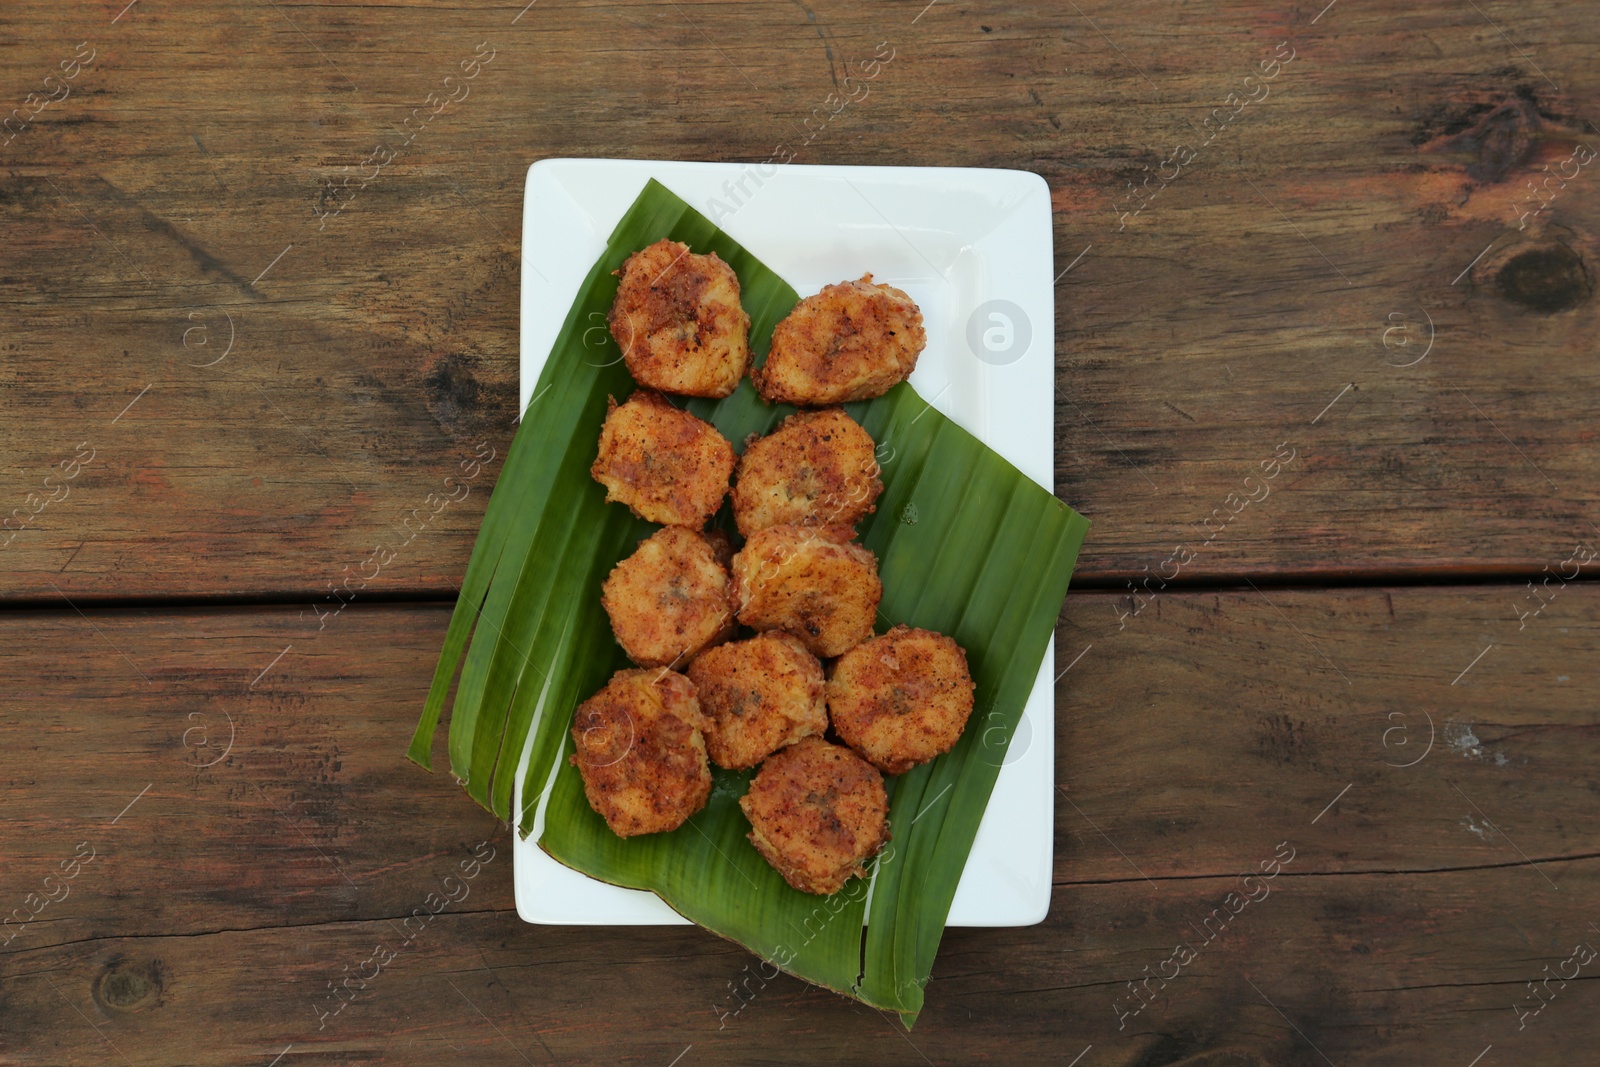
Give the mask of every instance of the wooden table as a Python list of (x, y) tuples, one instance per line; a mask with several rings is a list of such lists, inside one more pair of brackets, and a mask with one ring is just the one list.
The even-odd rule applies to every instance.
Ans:
[[(0, 1064), (701, 1063), (1445, 1064), (1594, 1063), (1600, 934), (1600, 687), (1595, 438), (1600, 116), (1592, 7), (1480, 0), (1405, 5), (806, 3), (196, 4), (12, 0), (0, 12), (0, 206), (0, 511), (13, 515), (0, 556), (3, 803), (0, 909), (32, 919), (0, 934)], [(784, 143), (800, 162), (1024, 167), (1046, 177), (1057, 209), (1057, 493), (1095, 521), (1058, 629), (1055, 895), (1042, 927), (947, 933), (916, 1029), (789, 978), (748, 984), (753, 956), (696, 928), (584, 929), (525, 926), (513, 913), (508, 832), (453, 785), (402, 758), (498, 463), (336, 616), (330, 591), (483, 444), (503, 457), (516, 413), (519, 229), (524, 168), (537, 158), (588, 155), (762, 161)], [(895, 53), (867, 96), (811, 136), (806, 121), (882, 41)], [(490, 859), (463, 899), (407, 939), (400, 924), (473, 852)], [(404, 946), (337, 1016), (330, 986), (370, 965), (376, 944)], [(1277, 856), (1279, 876), (1242, 898), (1238, 876)]]

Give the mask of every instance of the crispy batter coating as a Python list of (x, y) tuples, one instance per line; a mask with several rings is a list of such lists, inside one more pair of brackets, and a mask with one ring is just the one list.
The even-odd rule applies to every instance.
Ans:
[(666, 392), (702, 397), (726, 397), (733, 392), (751, 361), (748, 343), (749, 316), (740, 305), (740, 284), (734, 271), (714, 253), (697, 256), (681, 243), (664, 239), (628, 257), (620, 271), (621, 282), (607, 321), (612, 335), (622, 349), (628, 370), (639, 384)]
[(871, 436), (838, 407), (792, 414), (771, 435), (750, 442), (741, 458), (731, 500), (739, 530), (746, 536), (773, 525), (853, 525), (872, 510), (883, 488)]
[(802, 300), (774, 330), (768, 360), (751, 372), (753, 384), (767, 401), (817, 406), (880, 396), (910, 375), (927, 341), (920, 310), (906, 293), (891, 286), (873, 283), (870, 272), (858, 280), (826, 286), (820, 293)]
[(739, 621), (757, 630), (783, 629), (796, 636), (814, 655), (824, 658), (838, 656), (870, 637), (882, 591), (874, 554), (851, 541), (855, 532), (846, 525), (803, 527), (783, 524), (755, 532), (733, 559), (733, 594)]
[(855, 647), (836, 663), (826, 689), (832, 723), (839, 737), (885, 774), (900, 774), (951, 749), (959, 738), (974, 706), (974, 688), (964, 651), (952, 638), (931, 631), (900, 625)]
[(781, 631), (771, 631), (747, 640), (710, 649), (696, 659), (686, 672), (696, 687), (702, 711), (706, 718), (705, 739), (710, 759), (724, 769), (751, 768), (782, 747), (809, 735), (821, 735), (828, 726), (824, 694), (825, 682), (821, 664), (796, 637)]
[(702, 733), (704, 722), (691, 681), (671, 671), (641, 669), (618, 671), (604, 688), (577, 708), (572, 731), (577, 750), (568, 760), (579, 768), (589, 803), (619, 837), (674, 830), (705, 805), (712, 783)]
[[(732, 636), (734, 625), (730, 576), (717, 548), (706, 535), (688, 527), (668, 526), (642, 541), (631, 556), (617, 564), (602, 587), (602, 601), (619, 644), (634, 662), (642, 667), (675, 665), (693, 658), (703, 650)], [(718, 533), (717, 537), (726, 546), (726, 536)]]
[(679, 410), (657, 392), (640, 389), (619, 406), (611, 399), (591, 475), (607, 488), (607, 500), (625, 503), (637, 516), (653, 522), (701, 528), (722, 503), (736, 459), (732, 446), (712, 425), (685, 411)]
[(809, 736), (771, 756), (757, 773), (739, 804), (753, 827), (748, 837), (765, 859), (797, 890), (817, 894), (835, 893), (853, 876), (865, 876), (864, 862), (878, 852), (890, 838), (887, 819), (888, 803), (881, 775), (851, 750)]

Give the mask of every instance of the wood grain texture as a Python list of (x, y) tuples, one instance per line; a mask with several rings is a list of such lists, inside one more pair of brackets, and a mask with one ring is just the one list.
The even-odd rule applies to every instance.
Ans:
[[(1600, 593), (1573, 575), (1599, 542), (1592, 410), (1599, 199), (1593, 166), (1542, 185), (1600, 139), (1594, 13), (1580, 5), (1300, 5), (554, 4), (18, 3), (0, 13), (0, 125), (0, 515), (21, 532), (0, 531), (0, 751), (5, 753), (0, 875), (0, 925), (0, 1063), (1049, 1063), (1130, 1066), (1587, 1063), (1596, 1039), (1594, 963), (1561, 982), (1576, 945), (1597, 943)], [(1020, 167), (1045, 176), (1056, 208), (1057, 493), (1096, 522), (1058, 636), (1055, 885), (1049, 919), (1036, 929), (948, 932), (916, 1030), (786, 977), (763, 980), (752, 956), (697, 929), (534, 928), (514, 916), (508, 834), (456, 787), (402, 760), (443, 633), (453, 594), (515, 419), (522, 179), (529, 162), (562, 155), (763, 161), (784, 144), (799, 162)], [(806, 123), (882, 41), (896, 52), (869, 92), (809, 141)], [(383, 543), (398, 555), (349, 607), (329, 592)], [(406, 118), (455, 83), (485, 42), (494, 55), (413, 139)], [(492, 848), (464, 897), (419, 927), (416, 912)], [(331, 984), (364, 971), (379, 944), (395, 954), (338, 1014)], [(1228, 899), (1278, 849), (1294, 850), (1261, 900)], [(381, 142), (397, 152), (353, 195), (337, 192)], [(64, 97), (21, 122), (72, 64), (88, 52)], [(1165, 982), (1177, 945), (1196, 954)]]
[[(198, 937), (117, 938), (31, 952), (28, 972), (6, 980), (7, 1063), (99, 1063), (281, 1064), (672, 1064), (882, 1063), (887, 1065), (1067, 1063), (1092, 1046), (1080, 1066), (1305, 1067), (1320, 1063), (1467, 1065), (1488, 1047), (1505, 1062), (1581, 1063), (1593, 1036), (1594, 981), (1550, 984), (1546, 1007), (1520, 1031), (1514, 1005), (1534, 1003), (1525, 985), (1570, 956), (1575, 942), (1595, 942), (1591, 911), (1568, 899), (1562, 912), (1529, 908), (1525, 875), (1501, 870), (1461, 875), (1297, 879), (1248, 910), (1119, 1033), (1117, 1003), (1133, 1000), (1125, 985), (1159, 963), (1222, 898), (1221, 882), (1166, 883), (1159, 893), (1119, 886), (1075, 890), (1042, 927), (996, 932), (954, 931), (947, 937), (919, 1025), (907, 1036), (889, 1018), (783, 975), (763, 982), (743, 951), (693, 929), (532, 929), (507, 912), (442, 913), (339, 1014), (319, 1028), (318, 994), (383, 946), (399, 944), (394, 923), (381, 920), (314, 927), (229, 931)], [(1594, 897), (1593, 862), (1568, 874), (1565, 888)], [(1453, 982), (1437, 982), (1442, 967), (1454, 968)]]
[[(0, 672), (11, 685), (0, 728), (6, 763), (0, 904), (19, 908), (87, 840), (97, 854), (0, 952), (0, 1063), (73, 1063), (128, 1062), (266, 1063), (292, 1045), (282, 1063), (561, 1062), (666, 1064), (693, 1044), (683, 1062), (1067, 1062), (1090, 1043), (1092, 1064), (1303, 1064), (1332, 1062), (1466, 1064), (1487, 1045), (1528, 1062), (1574, 1062), (1594, 1039), (1590, 974), (1543, 994), (1550, 1004), (1520, 1030), (1514, 1005), (1535, 1006), (1525, 985), (1590, 940), (1596, 876), (1596, 692), (1600, 594), (1581, 581), (1547, 590), (1548, 606), (1518, 629), (1519, 586), (1163, 594), (1119, 628), (1111, 593), (1071, 595), (1059, 635), (1058, 681), (1056, 885), (1049, 920), (1038, 929), (949, 931), (934, 969), (926, 1014), (907, 1039), (876, 1013), (784, 977), (764, 983), (745, 952), (695, 929), (563, 929), (523, 925), (513, 916), (507, 834), (448, 779), (405, 764), (402, 755), (448, 615), (441, 606), (352, 606), (313, 635), (291, 608), (12, 612), (0, 618)], [(1283, 844), (1294, 858), (1208, 942), (1196, 928)], [(421, 928), (402, 926), (486, 840), (495, 852), (463, 897)], [(361, 969), (380, 942), (397, 956), (334, 1018), (327, 985)], [(1129, 982), (1157, 972), (1181, 942), (1199, 954), (1135, 1016)]]
[[(1535, 573), (1594, 530), (1594, 242), (1600, 199), (1585, 168), (1518, 229), (1527, 184), (1595, 140), (1594, 18), (1582, 5), (1188, 6), (729, 4), (345, 5), (22, 2), (0, 11), (0, 90), (18, 107), (85, 41), (96, 54), (56, 102), (0, 149), (0, 404), (0, 513), (29, 523), (1, 552), (0, 595), (18, 600), (309, 595), (338, 582), (379, 544), (408, 543), (372, 593), (448, 596), (464, 565), (497, 463), (415, 537), (400, 522), (441, 494), (481, 442), (503, 456), (515, 410), (522, 176), (536, 158), (591, 155), (762, 161), (785, 143), (801, 162), (1025, 167), (1047, 178), (1056, 207), (1058, 400), (1057, 492), (1097, 524), (1079, 567), (1083, 581), (1118, 584), (1207, 535), (1200, 527), (1285, 440), (1302, 455), (1271, 495), (1198, 550), (1178, 581), (1272, 572), (1299, 577)], [(483, 41), (495, 52), (468, 87), (351, 199), (330, 194), (435, 93)], [(881, 40), (896, 52), (870, 90), (807, 144), (804, 123)], [(1237, 116), (1227, 94), (1254, 94), (1281, 41), (1295, 55)], [(59, 468), (83, 443), (95, 457), (60, 495)], [(1153, 173), (1171, 182), (1135, 215), (1132, 187)]]

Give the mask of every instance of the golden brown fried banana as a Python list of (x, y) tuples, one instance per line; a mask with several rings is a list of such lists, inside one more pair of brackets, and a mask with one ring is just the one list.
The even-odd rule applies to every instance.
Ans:
[(733, 270), (715, 254), (696, 255), (680, 242), (664, 239), (630, 256), (620, 271), (621, 282), (608, 318), (609, 330), (621, 348), (630, 373), (639, 384), (666, 392), (701, 397), (725, 397), (733, 392), (751, 361), (748, 340), (749, 315), (741, 308), (739, 280)]
[(815, 655), (826, 658), (840, 655), (871, 635), (882, 590), (874, 554), (851, 541), (855, 533), (847, 526), (803, 527), (784, 524), (755, 532), (733, 559), (734, 599), (739, 621), (757, 630), (782, 629), (794, 635)]
[(770, 631), (745, 641), (713, 647), (694, 660), (687, 672), (696, 687), (705, 723), (705, 740), (711, 760), (724, 769), (751, 768), (777, 750), (806, 736), (823, 734), (828, 724), (824, 698), (825, 682), (821, 664), (796, 637), (781, 631)]
[(597, 457), (590, 470), (593, 477), (607, 488), (607, 500), (624, 503), (639, 517), (658, 523), (699, 528), (715, 513), (726, 493), (736, 458), (732, 447), (711, 424), (675, 407), (657, 392), (640, 389), (619, 406), (612, 401), (600, 436)]
[(886, 774), (900, 774), (949, 750), (959, 738), (974, 707), (974, 688), (964, 651), (953, 639), (935, 632), (898, 625), (883, 635), (857, 645), (835, 664), (826, 688), (831, 719), (838, 737)]
[(817, 406), (878, 397), (910, 375), (927, 341), (920, 310), (906, 293), (891, 286), (873, 283), (870, 272), (858, 280), (826, 286), (820, 293), (802, 300), (774, 330), (769, 355), (763, 366), (751, 371), (752, 383), (767, 401)]
[(632, 555), (617, 564), (602, 587), (602, 601), (619, 644), (634, 662), (642, 667), (681, 666), (703, 650), (732, 636), (734, 625), (730, 575), (716, 548), (706, 536), (689, 527), (667, 526), (642, 541)]
[(815, 894), (833, 894), (853, 876), (865, 876), (865, 861), (880, 851), (890, 838), (887, 816), (888, 803), (881, 775), (852, 751), (809, 736), (771, 756), (756, 775), (739, 804), (753, 826), (748, 838), (768, 862), (797, 890)]
[(838, 407), (792, 414), (771, 435), (749, 442), (739, 463), (731, 499), (738, 528), (746, 536), (773, 525), (853, 525), (872, 510), (883, 488), (871, 436)]
[(619, 837), (674, 830), (705, 805), (710, 792), (711, 779), (702, 733), (703, 722), (693, 684), (681, 674), (655, 669), (617, 671), (605, 687), (577, 708), (572, 731), (577, 750), (568, 760), (579, 769), (589, 803)]

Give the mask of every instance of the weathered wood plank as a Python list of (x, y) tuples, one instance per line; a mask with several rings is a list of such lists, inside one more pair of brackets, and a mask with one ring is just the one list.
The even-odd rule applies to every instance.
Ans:
[[(523, 168), (547, 155), (626, 155), (761, 161), (784, 142), (801, 162), (958, 164), (1033, 168), (1049, 180), (1057, 206), (1058, 293), (1058, 492), (1097, 523), (1079, 570), (1084, 580), (1122, 581), (1186, 545), (1196, 553), (1178, 580), (1270, 571), (1301, 576), (1536, 572), (1590, 535), (1596, 480), (1589, 416), (1597, 198), (1588, 168), (1551, 189), (1548, 209), (1522, 220), (1529, 189), (1594, 139), (1593, 15), (1581, 6), (1413, 5), (1402, 9), (1125, 6), (1104, 12), (1015, 3), (997, 7), (720, 4), (494, 7), (270, 5), (82, 8), (27, 0), (0, 11), (0, 86), (19, 105), (86, 40), (96, 57), (0, 154), (1, 310), (0, 514), (28, 524), (3, 550), (0, 596), (28, 598), (323, 593), (381, 543), (407, 546), (373, 591), (447, 594), (462, 571), (498, 461), (416, 536), (401, 518), (429, 514), (480, 443), (503, 456), (515, 407), (519, 219)], [(445, 109), (334, 216), (330, 193), (433, 92), (470, 95)], [(806, 145), (802, 123), (879, 40), (897, 49), (869, 92)], [(1209, 541), (1201, 521), (1262, 488), (1243, 483), (1285, 440), (1298, 451), (1270, 492)], [(1131, 186), (1154, 172), (1171, 181), (1135, 215)], [(461, 64), (486, 40), (495, 57), (466, 85)], [(1244, 82), (1277, 55), (1295, 55), (1268, 83)], [(64, 485), (60, 465), (92, 451), (93, 460)], [(1228, 94), (1266, 94), (1234, 115)]]
[[(1595, 662), (1600, 596), (1581, 582), (1548, 587), (1548, 605), (1518, 628), (1516, 587), (1162, 594), (1119, 627), (1111, 594), (1071, 595), (1059, 638), (1058, 791), (1055, 892), (1050, 919), (1038, 930), (949, 932), (935, 967), (927, 1015), (909, 1039), (934, 1062), (1067, 1060), (1093, 1042), (1095, 1063), (1170, 1063), (1209, 1050), (1240, 1049), (1243, 1063), (1322, 1062), (1245, 983), (1252, 980), (1333, 1062), (1466, 1063), (1490, 1042), (1540, 1062), (1566, 1062), (1594, 1036), (1583, 1009), (1593, 986), (1576, 980), (1520, 1033), (1513, 1007), (1584, 938), (1597, 871)], [(735, 1017), (728, 983), (749, 980), (744, 953), (696, 930), (536, 929), (514, 919), (505, 833), (448, 779), (409, 767), (401, 756), (448, 614), (441, 606), (354, 606), (316, 632), (290, 609), (16, 612), (0, 616), (0, 672), (11, 684), (0, 728), (6, 763), (0, 903), (27, 911), (67, 887), (0, 950), (0, 1027), (9, 1063), (102, 1062), (109, 1054), (77, 1007), (133, 1062), (266, 1063), (289, 1045), (309, 1062), (417, 1062), (467, 1050), (472, 1061), (668, 1062), (685, 1048), (718, 1062), (839, 1062), (861, 1047), (888, 1064), (922, 1059), (874, 1013), (778, 978)], [(367, 959), (486, 840), (496, 852), (464, 897), (412, 939), (367, 998), (318, 1031), (317, 998)], [(1151, 1005), (1118, 1029), (1135, 1002), (1125, 984), (1161, 963), (1284, 842), (1294, 857)], [(85, 840), (96, 857), (59, 882)]]
[[(1600, 815), (1587, 798), (1600, 736), (1592, 695), (1600, 689), (1596, 601), (1588, 585), (1554, 582), (1538, 601), (1527, 586), (1336, 591), (1260, 591), (1158, 596), (1126, 615), (1125, 598), (1073, 597), (1058, 639), (1058, 663), (1083, 653), (1058, 690), (1059, 780), (1081, 809), (1063, 808), (1060, 817), (1093, 869), (1131, 874), (1129, 855), (1151, 876), (1203, 870), (1236, 839), (1226, 836), (1268, 818), (1307, 823), (1338, 796), (1340, 804), (1319, 825), (1344, 867), (1371, 870), (1443, 868), (1463, 863), (1465, 845), (1481, 864), (1593, 854)], [(1081, 852), (1067, 864), (1069, 873), (1087, 860)]]
[[(1062, 889), (1044, 926), (1020, 930), (951, 932), (929, 985), (927, 1009), (908, 1036), (885, 1016), (782, 975), (767, 980), (744, 952), (697, 929), (562, 929), (524, 926), (510, 912), (441, 913), (408, 941), (394, 919), (214, 933), (186, 937), (108, 938), (27, 952), (0, 984), (7, 1063), (362, 1064), (432, 1063), (539, 1064), (1051, 1063), (1142, 1064), (1249, 1067), (1355, 1062), (1380, 1065), (1467, 1064), (1491, 1045), (1500, 1062), (1581, 1063), (1594, 1037), (1592, 975), (1541, 985), (1546, 974), (1574, 973), (1574, 946), (1600, 942), (1591, 926), (1596, 862), (1563, 864), (1564, 892), (1531, 900), (1526, 870), (1479, 870), (1447, 874), (1277, 878), (1266, 895), (1205, 938), (1196, 927), (1222, 905), (1229, 881), (1187, 880)], [(1172, 958), (1177, 945), (1196, 954), (1174, 979), (1129, 989)], [(328, 989), (348, 977), (346, 1001)]]

